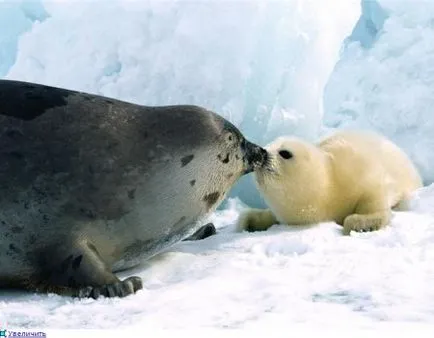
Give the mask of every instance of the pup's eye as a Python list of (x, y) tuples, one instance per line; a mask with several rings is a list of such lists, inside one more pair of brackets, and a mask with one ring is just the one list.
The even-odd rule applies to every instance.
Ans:
[(286, 159), (289, 159), (293, 157), (293, 154), (289, 151), (285, 150), (281, 150), (280, 152), (279, 150), (279, 154), (282, 158)]

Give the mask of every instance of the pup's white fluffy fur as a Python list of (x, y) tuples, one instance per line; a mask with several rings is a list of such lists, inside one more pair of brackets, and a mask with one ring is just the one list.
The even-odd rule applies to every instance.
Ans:
[(352, 231), (372, 231), (380, 229), (390, 222), (391, 210), (404, 210), (411, 193), (422, 186), (422, 180), (416, 168), (404, 152), (388, 139), (372, 132), (356, 131), (341, 131), (323, 140), (317, 144), (312, 144), (293, 137), (280, 137), (266, 147), (270, 158), (269, 165), (261, 168), (255, 172), (257, 186), (271, 210), (250, 209), (242, 214), (238, 222), (238, 230), (265, 230), (274, 224), (306, 225), (327, 221), (334, 221), (343, 226), (344, 234), (348, 235)]

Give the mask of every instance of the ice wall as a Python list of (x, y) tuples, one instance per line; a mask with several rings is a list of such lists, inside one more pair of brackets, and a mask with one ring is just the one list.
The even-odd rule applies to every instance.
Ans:
[[(31, 30), (21, 36), (16, 61), (7, 74), (7, 78), (31, 81), (101, 94), (146, 105), (185, 104), (198, 104), (214, 110), (235, 123), (249, 139), (262, 145), (282, 134), (295, 134), (314, 139), (321, 128), (323, 88), (338, 58), (342, 42), (351, 32), (360, 14), (360, 0), (307, 0), (267, 1), (263, 0), (205, 1), (59, 1), (42, 1), (49, 18), (41, 23), (35, 23)], [(258, 206), (262, 203), (250, 177), (244, 177), (231, 193), (251, 205)]]
[(48, 14), (40, 2), (20, 0), (10, 1), (9, 0), (3, 1), (0, 0), (0, 77), (3, 77), (14, 63), (17, 53), (17, 46), (20, 35), (32, 28), (33, 23), (42, 21), (46, 19)]
[(361, 0), (361, 5), (362, 11), (361, 15), (354, 28), (351, 34), (344, 42), (345, 46), (355, 41), (359, 42), (361, 47), (366, 48), (371, 48), (381, 33), (384, 23), (388, 16), (388, 13), (384, 9), (378, 2), (377, 0)]
[(324, 98), (325, 109), (324, 122), (327, 127), (335, 128), (361, 127), (377, 130), (387, 135), (404, 148), (420, 169), (426, 184), (434, 181), (434, 109), (434, 2), (427, 0), (420, 0), (412, 2), (404, 0), (379, 0), (377, 1), (364, 1), (371, 6), (365, 6), (362, 17), (371, 22), (374, 29), (361, 30), (348, 39), (342, 58), (335, 68), (325, 89)]

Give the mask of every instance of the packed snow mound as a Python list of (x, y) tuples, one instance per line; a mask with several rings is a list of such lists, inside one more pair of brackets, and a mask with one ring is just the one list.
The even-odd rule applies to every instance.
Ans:
[(143, 278), (144, 289), (135, 294), (122, 299), (78, 300), (60, 296), (17, 293), (1, 294), (0, 299), (0, 323), (9, 328), (52, 328), (103, 328), (180, 329), (218, 328), (264, 329), (271, 326), (279, 331), (297, 324), (307, 324), (311, 327), (334, 328), (350, 323), (354, 332), (367, 327), (378, 328), (385, 324), (432, 324), (434, 309), (434, 245), (434, 185), (417, 191), (412, 201), (412, 210), (407, 212), (395, 212), (390, 225), (380, 231), (342, 236), (341, 227), (334, 223), (326, 223), (300, 228), (277, 225), (264, 232), (248, 233), (234, 233), (234, 226), (241, 207), (237, 200), (231, 200), (230, 207), (213, 215), (211, 219), (218, 228), (218, 234), (201, 241), (179, 243), (135, 269), (119, 274), (122, 278), (136, 274)]
[[(323, 88), (338, 58), (342, 42), (350, 33), (360, 14), (359, 0), (343, 1), (339, 0), (321, 1), (308, 0), (266, 1), (260, 0), (238, 1), (131, 1), (123, 0), (101, 1), (59, 1), (48, 0), (42, 2), (49, 16), (45, 21), (36, 24), (20, 38), (16, 61), (6, 78), (24, 80), (89, 92), (147, 105), (198, 104), (213, 110), (229, 119), (252, 141), (264, 145), (281, 134), (295, 134), (312, 139), (316, 137), (321, 126)], [(257, 205), (259, 198), (250, 178), (246, 176), (233, 191), (232, 196), (238, 196), (251, 205)]]
[(332, 129), (353, 127), (377, 130), (389, 137), (406, 151), (420, 170), (427, 185), (434, 181), (434, 115), (433, 111), (434, 101), (434, 50), (432, 41), (434, 41), (434, 2), (426, 0), (411, 2), (404, 0), (378, 0), (376, 9), (371, 16), (376, 24), (370, 44), (357, 38), (349, 39), (341, 58), (331, 76), (324, 93), (324, 102), (325, 108), (324, 125)]

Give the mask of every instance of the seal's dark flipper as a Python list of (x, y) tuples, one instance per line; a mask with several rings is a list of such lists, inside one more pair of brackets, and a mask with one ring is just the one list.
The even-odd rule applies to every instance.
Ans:
[(184, 240), (184, 241), (188, 241), (201, 240), (216, 234), (216, 229), (213, 223), (207, 223), (207, 224), (198, 229), (194, 234)]
[(93, 244), (86, 241), (82, 241), (73, 245), (67, 245), (48, 250), (40, 255), (41, 260), (40, 262), (41, 274), (35, 280), (39, 281), (36, 286), (36, 289), (46, 292), (53, 292), (62, 295), (67, 295), (80, 298), (91, 297), (95, 299), (100, 296), (111, 297), (124, 297), (134, 293), (142, 288), (142, 282), (141, 278), (133, 276), (121, 281), (111, 272)]
[(106, 284), (101, 286), (91, 286), (83, 287), (78, 290), (78, 298), (84, 298), (91, 297), (96, 299), (100, 296), (111, 297), (124, 297), (134, 293), (138, 290), (142, 289), (142, 281), (140, 277), (133, 276), (121, 281), (110, 284)]

